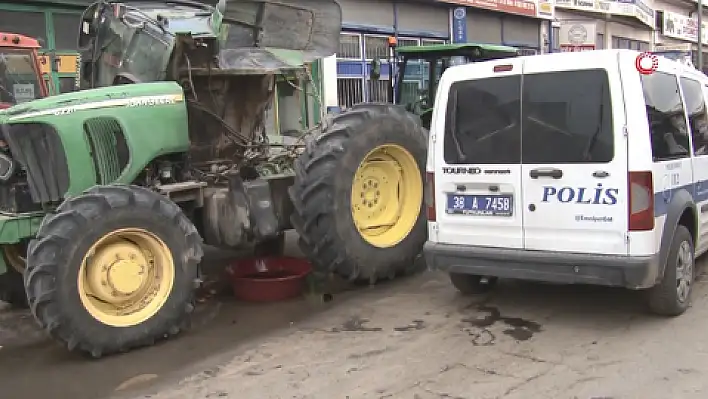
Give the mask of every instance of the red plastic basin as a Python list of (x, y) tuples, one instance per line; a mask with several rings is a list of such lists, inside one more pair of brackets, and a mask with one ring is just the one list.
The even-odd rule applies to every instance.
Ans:
[(293, 257), (259, 257), (239, 260), (231, 264), (226, 270), (229, 277), (235, 297), (242, 300), (252, 302), (274, 302), (296, 297), (302, 294), (305, 286), (305, 279), (312, 269), (311, 265), (307, 260)]

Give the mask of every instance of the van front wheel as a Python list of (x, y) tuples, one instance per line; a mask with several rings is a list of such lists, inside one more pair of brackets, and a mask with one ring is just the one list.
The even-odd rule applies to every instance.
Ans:
[(661, 282), (648, 290), (649, 300), (649, 308), (653, 313), (664, 316), (677, 316), (683, 314), (689, 305), (695, 277), (695, 254), (692, 236), (685, 226), (679, 225), (675, 232), (665, 267), (664, 276)]

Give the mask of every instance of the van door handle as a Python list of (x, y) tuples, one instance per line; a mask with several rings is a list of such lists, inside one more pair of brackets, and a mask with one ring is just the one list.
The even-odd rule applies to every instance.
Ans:
[(605, 171), (595, 171), (592, 175), (593, 177), (600, 178), (604, 178), (609, 176), (609, 173)]
[(529, 174), (532, 179), (536, 179), (539, 177), (550, 177), (554, 179), (558, 179), (562, 178), (563, 174), (562, 170), (553, 168), (540, 168), (531, 170)]

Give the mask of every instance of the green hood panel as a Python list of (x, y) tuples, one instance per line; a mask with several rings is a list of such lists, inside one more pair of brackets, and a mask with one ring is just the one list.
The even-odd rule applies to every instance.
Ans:
[(63, 116), (77, 111), (126, 106), (141, 106), (140, 99), (145, 97), (166, 96), (172, 96), (176, 98), (183, 98), (182, 88), (175, 82), (154, 82), (144, 84), (115, 86), (62, 94), (28, 102), (0, 111), (0, 121), (7, 121), (12, 122), (42, 116)]
[[(22, 104), (8, 109), (0, 113), (0, 121), (7, 135), (12, 134), (15, 140), (23, 143), (15, 146), (13, 155), (26, 160), (27, 166), (37, 176), (47, 175), (39, 165), (52, 155), (45, 154), (51, 149), (61, 152), (65, 157), (70, 179), (68, 189), (59, 195), (76, 195), (92, 185), (117, 183), (131, 184), (149, 162), (159, 156), (187, 151), (190, 144), (187, 126), (187, 110), (183, 91), (176, 82), (157, 82), (151, 83), (122, 85), (63, 94)], [(62, 143), (56, 146), (57, 139)]]

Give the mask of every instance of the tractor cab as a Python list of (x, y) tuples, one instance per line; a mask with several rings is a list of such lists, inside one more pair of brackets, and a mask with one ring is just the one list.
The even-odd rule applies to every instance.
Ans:
[(13, 33), (0, 33), (0, 109), (8, 108), (14, 105), (46, 97), (48, 93), (47, 87), (41, 76), (41, 71), (39, 59), (37, 52), (41, 46), (36, 39)]
[(463, 43), (461, 44), (448, 44), (417, 46), (409, 46), (397, 48), (395, 52), (397, 57), (398, 71), (395, 86), (395, 103), (405, 106), (408, 111), (420, 116), (425, 127), (429, 129), (435, 94), (439, 80), (445, 70), (452, 66), (495, 59), (514, 57), (518, 56), (518, 50), (513, 47), (485, 44)]

